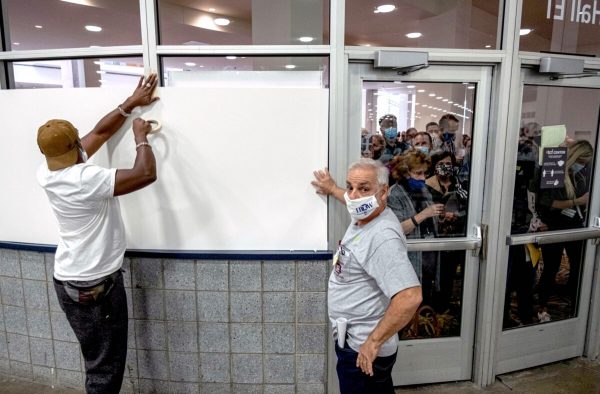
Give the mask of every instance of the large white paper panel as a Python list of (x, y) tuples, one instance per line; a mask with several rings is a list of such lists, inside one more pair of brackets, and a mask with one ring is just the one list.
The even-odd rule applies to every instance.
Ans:
[[(162, 131), (149, 137), (157, 159), (158, 181), (145, 189), (120, 198), (128, 239), (128, 247), (134, 249), (217, 250), (322, 250), (327, 248), (326, 204), (324, 199), (316, 196), (310, 184), (312, 171), (327, 165), (327, 128), (328, 95), (326, 89), (314, 88), (287, 89), (219, 88), (161, 88), (158, 93), (161, 99), (141, 117), (162, 121)], [(0, 241), (57, 244), (57, 225), (43, 190), (37, 185), (35, 174), (38, 166), (44, 161), (36, 143), (37, 128), (50, 118), (67, 118), (85, 135), (98, 120), (131, 93), (131, 89), (42, 89), (0, 91), (0, 109), (3, 121), (0, 150), (3, 166), (0, 175), (3, 191), (0, 197)], [(131, 168), (135, 157), (135, 146), (129, 120), (114, 138), (92, 158), (93, 162), (106, 167)]]

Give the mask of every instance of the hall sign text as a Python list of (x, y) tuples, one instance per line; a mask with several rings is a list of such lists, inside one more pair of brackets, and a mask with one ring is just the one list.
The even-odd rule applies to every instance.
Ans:
[[(598, 0), (588, 1), (587, 2), (580, 0), (548, 0), (547, 13), (547, 19), (562, 20), (560, 21), (568, 20), (575, 23), (596, 24), (596, 23), (600, 24), (600, 12)], [(552, 7), (554, 4), (554, 13), (552, 13)]]

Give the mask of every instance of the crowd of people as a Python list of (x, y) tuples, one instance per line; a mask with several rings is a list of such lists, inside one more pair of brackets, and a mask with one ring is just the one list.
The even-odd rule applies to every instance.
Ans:
[[(454, 115), (445, 114), (436, 122), (428, 123), (423, 132), (411, 127), (402, 133), (397, 130), (397, 117), (388, 113), (379, 119), (379, 131), (372, 134), (362, 133), (362, 156), (376, 160), (385, 165), (390, 171), (390, 189), (388, 205), (400, 221), (407, 239), (421, 239), (465, 236), (468, 204), (468, 188), (471, 151), (471, 136), (459, 132), (459, 121)], [(464, 251), (430, 252), (410, 251), (408, 256), (423, 286), (423, 304), (433, 308), (436, 313), (446, 314), (458, 322), (460, 313), (461, 285), (455, 287), (455, 280), (461, 280)], [(445, 335), (455, 335), (458, 333), (446, 331)]]
[[(511, 233), (516, 234), (581, 228), (585, 227), (591, 179), (591, 162), (593, 158), (593, 147), (587, 140), (574, 140), (567, 137), (561, 146), (566, 147), (567, 152), (565, 165), (564, 184), (551, 188), (540, 188), (541, 159), (540, 161), (542, 125), (532, 122), (524, 125), (520, 131), (517, 159)], [(585, 241), (571, 241), (539, 245), (535, 244), (517, 245), (510, 248), (507, 276), (507, 284), (505, 300), (504, 328), (508, 328), (572, 317), (576, 315), (578, 288)], [(563, 274), (558, 274), (562, 264), (565, 268)]]

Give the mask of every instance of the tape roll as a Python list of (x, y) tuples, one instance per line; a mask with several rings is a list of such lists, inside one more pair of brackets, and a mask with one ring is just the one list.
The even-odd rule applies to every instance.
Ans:
[(160, 131), (162, 127), (162, 125), (159, 121), (155, 120), (148, 120), (148, 124), (149, 122), (152, 126), (152, 130), (151, 128), (150, 134), (152, 134), (156, 133)]

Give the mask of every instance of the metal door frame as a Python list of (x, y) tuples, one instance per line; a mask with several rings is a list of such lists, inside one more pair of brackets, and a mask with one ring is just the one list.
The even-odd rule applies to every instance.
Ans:
[[(577, 356), (584, 354), (588, 329), (588, 317), (592, 287), (592, 280), (597, 258), (597, 248), (590, 239), (598, 236), (600, 231), (593, 226), (594, 218), (599, 216), (600, 195), (600, 182), (594, 182), (591, 189), (592, 195), (589, 205), (589, 227), (585, 229), (558, 231), (545, 233), (510, 236), (510, 215), (502, 215), (499, 225), (506, 231), (506, 243), (503, 247), (508, 248), (510, 244), (517, 244), (537, 241), (541, 243), (562, 240), (587, 239), (585, 257), (581, 275), (580, 292), (577, 318), (503, 331), (500, 318), (496, 346), (494, 374), (500, 374)], [(512, 115), (508, 123), (512, 125), (507, 137), (505, 164), (509, 166), (516, 162), (518, 134), (520, 124), (523, 90), (524, 85), (538, 85), (560, 87), (600, 88), (600, 77), (570, 78), (551, 80), (548, 75), (540, 74), (532, 67), (522, 67), (520, 73), (519, 91), (512, 94)], [(511, 196), (511, 208), (514, 193), (515, 171), (505, 171), (502, 181), (506, 188), (505, 196)], [(506, 290), (506, 280), (507, 258), (497, 261), (503, 268), (497, 280), (498, 289)], [(599, 145), (600, 132), (596, 138), (595, 167), (600, 159)], [(545, 341), (534, 341), (539, 332), (544, 332)], [(499, 253), (499, 256), (508, 256), (507, 248), (505, 253)], [(543, 350), (547, 341), (547, 350)], [(532, 349), (540, 350), (532, 352)]]
[[(398, 71), (374, 69), (371, 61), (356, 61), (350, 60), (348, 65), (347, 106), (347, 115), (345, 121), (345, 146), (339, 147), (347, 152), (344, 162), (332, 176), (339, 182), (344, 179), (346, 166), (360, 157), (361, 97), (363, 81), (392, 81), (442, 83), (452, 83), (473, 82), (477, 84), (474, 111), (472, 156), (471, 163), (485, 163), (491, 98), (492, 66), (475, 66), (471, 65), (459, 66), (433, 65), (428, 68), (405, 75), (398, 75)], [(399, 354), (393, 374), (395, 383), (404, 385), (442, 381), (467, 380), (472, 378), (473, 353), (475, 337), (477, 287), (480, 260), (477, 253), (466, 253), (465, 264), (461, 333), (461, 337), (442, 338), (402, 341), (399, 348)], [(447, 240), (409, 241), (409, 250), (470, 250), (478, 252), (481, 245), (479, 226), (482, 221), (485, 165), (471, 167), (471, 180), (469, 194), (469, 213), (466, 237)], [(349, 222), (346, 214), (341, 221), (338, 217), (338, 227), (333, 240), (341, 238)], [(329, 376), (336, 376), (335, 366), (336, 356), (330, 348), (329, 361)], [(337, 383), (330, 379), (329, 391), (338, 392)], [(462, 362), (452, 365), (448, 363), (458, 359)]]

